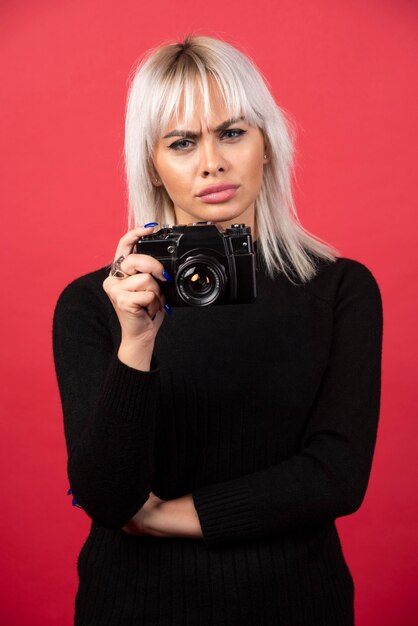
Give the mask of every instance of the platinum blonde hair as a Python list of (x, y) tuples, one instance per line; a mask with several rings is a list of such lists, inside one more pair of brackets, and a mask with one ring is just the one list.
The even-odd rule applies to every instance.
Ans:
[(155, 143), (173, 116), (178, 120), (180, 101), (184, 104), (182, 122), (187, 125), (194, 111), (196, 85), (200, 87), (206, 120), (210, 110), (209, 77), (214, 79), (231, 117), (245, 116), (250, 125), (258, 126), (263, 132), (269, 153), (269, 161), (264, 167), (263, 182), (255, 203), (255, 222), (257, 226), (257, 245), (269, 274), (272, 278), (275, 272), (284, 273), (291, 282), (296, 275), (304, 283), (317, 274), (316, 257), (334, 262), (339, 255), (338, 251), (303, 228), (299, 221), (292, 193), (296, 133), (294, 123), (275, 101), (261, 73), (247, 56), (230, 44), (212, 37), (188, 34), (181, 43), (166, 43), (146, 53), (131, 75), (126, 108), (125, 133), (125, 168), (128, 196), (128, 215), (129, 229), (153, 221), (163, 224), (176, 224), (173, 202), (164, 187), (154, 185), (155, 172), (152, 155)]

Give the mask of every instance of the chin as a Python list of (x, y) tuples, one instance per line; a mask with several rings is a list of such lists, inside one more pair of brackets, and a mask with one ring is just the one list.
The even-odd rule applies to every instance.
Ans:
[(198, 218), (203, 220), (220, 221), (234, 220), (244, 213), (245, 209), (239, 207), (235, 209), (226, 205), (215, 205), (211, 204), (213, 205), (208, 205), (208, 208), (201, 214), (203, 214), (202, 218)]
[(200, 221), (211, 221), (215, 223), (225, 222), (228, 223), (236, 223), (243, 220), (241, 216), (245, 213), (246, 207), (228, 205), (228, 203), (222, 204), (209, 204), (205, 207), (200, 206), (194, 211), (191, 209), (185, 212), (189, 217), (184, 217), (181, 223), (187, 224)]

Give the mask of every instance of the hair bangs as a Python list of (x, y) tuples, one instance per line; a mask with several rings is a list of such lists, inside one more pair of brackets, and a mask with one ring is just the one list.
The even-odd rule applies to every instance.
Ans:
[(226, 116), (231, 117), (244, 116), (250, 125), (260, 125), (260, 117), (251, 105), (239, 80), (229, 70), (225, 75), (218, 71), (209, 70), (200, 63), (190, 63), (178, 71), (169, 75), (159, 89), (154, 91), (151, 109), (152, 118), (149, 125), (154, 131), (150, 144), (153, 145), (172, 121), (177, 126), (188, 128), (195, 113), (196, 103), (199, 99), (203, 104), (203, 113), (204, 121), (208, 127), (209, 123), (213, 98), (221, 99), (226, 111)]

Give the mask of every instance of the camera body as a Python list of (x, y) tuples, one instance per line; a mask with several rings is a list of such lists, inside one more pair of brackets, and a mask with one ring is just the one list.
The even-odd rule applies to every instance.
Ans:
[(251, 229), (243, 224), (233, 224), (225, 229), (209, 221), (205, 221), (184, 225), (164, 226), (159, 231), (141, 237), (136, 244), (136, 253), (146, 254), (157, 258), (174, 279), (172, 283), (159, 281), (160, 287), (171, 307), (191, 306), (196, 307), (231, 304), (252, 303), (256, 297), (256, 256), (252, 242)]

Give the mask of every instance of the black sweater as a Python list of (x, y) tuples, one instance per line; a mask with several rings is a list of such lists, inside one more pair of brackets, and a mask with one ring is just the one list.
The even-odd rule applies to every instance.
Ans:
[[(76, 279), (62, 291), (55, 309), (53, 324), (54, 359), (63, 409), (69, 480), (75, 498), (93, 522), (77, 563), (79, 583), (75, 604), (75, 624), (82, 626), (144, 625), (155, 626), (263, 626), (346, 626), (354, 624), (354, 583), (342, 551), (334, 519), (354, 513), (362, 503), (369, 480), (379, 417), (382, 337), (382, 305), (379, 287), (371, 272), (360, 262), (342, 257), (334, 263), (321, 261), (319, 273), (307, 283), (292, 284), (283, 274), (270, 279), (257, 250), (257, 299), (250, 304), (203, 307), (177, 307), (165, 318), (156, 338), (150, 371), (133, 370), (116, 357), (121, 338), (118, 318), (102, 286), (109, 265)], [(131, 535), (121, 529), (147, 500), (150, 490), (165, 501), (191, 492), (201, 525), (204, 539)]]

